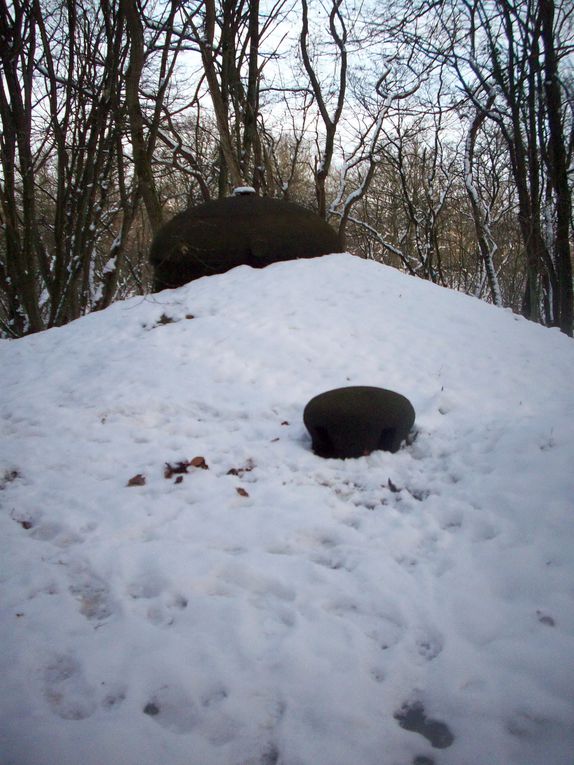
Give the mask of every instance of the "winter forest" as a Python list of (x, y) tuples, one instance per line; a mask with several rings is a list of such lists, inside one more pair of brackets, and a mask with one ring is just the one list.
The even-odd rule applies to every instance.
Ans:
[(0, 332), (3, 337), (18, 337), (65, 323), (127, 296), (148, 292), (152, 281), (147, 256), (152, 235), (178, 211), (205, 200), (229, 195), (235, 186), (252, 185), (259, 194), (296, 201), (318, 212), (337, 230), (341, 246), (355, 254), (497, 304), (572, 336), (573, 324), (572, 253), (572, 198), (574, 138), (574, 4), (569, 0), (203, 0), (0, 0), (1, 114), (0, 226)]

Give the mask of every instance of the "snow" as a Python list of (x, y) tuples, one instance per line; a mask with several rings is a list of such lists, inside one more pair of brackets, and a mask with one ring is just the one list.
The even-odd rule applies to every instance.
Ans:
[[(153, 296), (132, 298), (58, 329), (0, 344), (2, 446), (0, 452), (2, 566), (0, 577), (2, 683), (0, 761), (4, 765), (405, 765), (419, 761), (441, 765), (571, 765), (574, 748), (574, 477), (571, 470), (574, 451), (573, 341), (505, 311), (377, 264), (343, 254), (276, 264), (260, 271), (244, 267)], [(380, 452), (355, 460), (323, 460), (312, 453), (301, 415), (306, 401), (323, 390), (352, 384), (385, 386), (409, 397), (417, 413), (415, 440), (395, 454)], [(204, 458), (205, 464), (165, 477), (165, 465)]]

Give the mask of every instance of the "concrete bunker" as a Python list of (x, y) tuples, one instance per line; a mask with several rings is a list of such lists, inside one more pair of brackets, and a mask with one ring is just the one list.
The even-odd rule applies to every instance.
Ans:
[(239, 189), (235, 196), (207, 202), (179, 213), (159, 230), (151, 244), (150, 259), (154, 272), (154, 291), (178, 287), (203, 276), (222, 273), (240, 265), (247, 265), (258, 268), (277, 262), (300, 258), (308, 258), (341, 251), (337, 234), (321, 217), (297, 204), (281, 200), (256, 196), (247, 189)]

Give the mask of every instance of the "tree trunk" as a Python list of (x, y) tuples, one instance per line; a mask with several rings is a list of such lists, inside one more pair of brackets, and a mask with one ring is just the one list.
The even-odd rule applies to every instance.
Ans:
[(149, 154), (144, 135), (144, 119), (139, 96), (139, 87), (144, 64), (144, 39), (142, 23), (137, 4), (134, 0), (119, 0), (125, 16), (129, 36), (131, 44), (129, 62), (126, 78), (126, 99), (129, 118), (134, 163), (151, 228), (154, 233), (161, 227), (163, 220), (162, 209), (156, 188)]
[(542, 37), (544, 45), (544, 86), (549, 133), (548, 159), (550, 184), (555, 198), (555, 259), (558, 277), (558, 297), (559, 315), (556, 319), (561, 331), (570, 336), (573, 336), (574, 301), (572, 277), (572, 263), (569, 236), (571, 215), (571, 197), (568, 182), (568, 171), (562, 117), (561, 93), (554, 39), (554, 0), (539, 0), (542, 25)]
[(205, 0), (205, 30), (203, 36), (196, 34), (197, 41), (199, 45), (205, 74), (214, 109), (220, 144), (220, 147), (231, 182), (234, 187), (242, 186), (244, 181), (236, 152), (234, 148), (229, 123), (228, 107), (218, 80), (213, 52), (215, 28), (215, 6), (213, 0)]

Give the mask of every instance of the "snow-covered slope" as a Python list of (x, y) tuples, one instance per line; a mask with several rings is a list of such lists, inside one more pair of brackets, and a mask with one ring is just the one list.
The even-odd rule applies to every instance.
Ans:
[[(574, 748), (574, 390), (574, 343), (556, 331), (544, 329), (497, 308), (345, 254), (252, 269), (245, 267), (154, 296), (132, 299), (59, 329), (0, 345), (1, 645), (1, 765), (522, 765), (572, 765)], [(320, 391), (349, 384), (377, 385), (402, 392), (417, 411), (416, 440), (396, 454), (378, 452), (357, 460), (324, 460), (314, 455), (301, 419), (304, 404)], [(165, 470), (198, 457), (184, 472)]]

